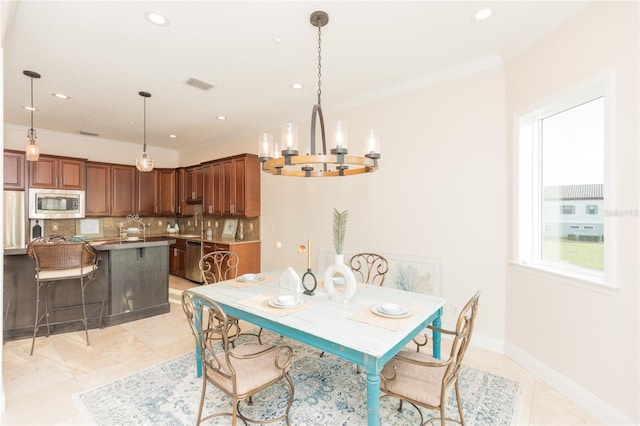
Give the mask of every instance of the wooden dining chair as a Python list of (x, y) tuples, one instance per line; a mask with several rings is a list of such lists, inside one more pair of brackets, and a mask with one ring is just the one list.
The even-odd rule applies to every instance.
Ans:
[[(216, 417), (231, 416), (231, 424), (235, 426), (238, 418), (244, 423), (269, 423), (283, 420), (290, 426), (289, 413), (294, 397), (294, 385), (289, 373), (293, 357), (292, 347), (285, 345), (276, 346), (257, 344), (245, 344), (233, 345), (237, 335), (228, 332), (233, 327), (225, 311), (212, 299), (185, 290), (182, 294), (182, 306), (193, 334), (202, 359), (203, 375), (203, 382), (196, 424)], [(279, 383), (288, 389), (288, 398), (280, 416), (267, 420), (253, 420), (243, 416), (241, 403), (250, 404), (251, 397)], [(231, 413), (214, 413), (202, 418), (204, 402), (208, 383), (213, 385), (231, 398)], [(221, 347), (215, 346), (221, 341)]]
[[(208, 285), (227, 280), (237, 278), (239, 269), (239, 256), (234, 252), (220, 250), (207, 253), (199, 260), (199, 266), (204, 283)], [(259, 344), (261, 341), (262, 327), (255, 333), (250, 331), (242, 332), (238, 318), (228, 316), (228, 320), (235, 333), (236, 337), (240, 335), (251, 335), (257, 337)], [(231, 341), (234, 345), (235, 339)]]
[[(380, 398), (395, 397), (400, 398), (400, 404), (398, 410), (402, 410), (402, 402), (405, 401), (417, 409), (420, 416), (420, 425), (425, 425), (440, 420), (440, 425), (445, 426), (445, 420), (464, 425), (464, 421), (458, 379), (460, 369), (473, 332), (480, 294), (479, 290), (466, 304), (460, 313), (454, 331), (428, 326), (429, 329), (453, 336), (453, 341), (448, 359), (444, 360), (439, 360), (424, 353), (402, 350), (385, 365), (381, 373), (381, 390), (383, 394)], [(459, 420), (445, 417), (445, 405), (451, 390), (455, 389)], [(431, 418), (425, 421), (423, 415), (418, 406), (440, 411), (440, 416)], [(418, 348), (425, 345), (427, 338), (425, 334), (425, 340)]]
[(349, 266), (359, 282), (381, 286), (384, 284), (385, 276), (389, 269), (387, 260), (381, 255), (373, 253), (365, 253), (358, 253), (350, 257)]

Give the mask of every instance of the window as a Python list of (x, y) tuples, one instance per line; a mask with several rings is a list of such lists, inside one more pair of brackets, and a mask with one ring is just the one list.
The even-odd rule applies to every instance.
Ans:
[(599, 78), (558, 96), (543, 105), (516, 117), (517, 157), (516, 183), (515, 260), (518, 264), (584, 281), (604, 284), (604, 219), (602, 213), (604, 206), (605, 146), (605, 94), (606, 78)]

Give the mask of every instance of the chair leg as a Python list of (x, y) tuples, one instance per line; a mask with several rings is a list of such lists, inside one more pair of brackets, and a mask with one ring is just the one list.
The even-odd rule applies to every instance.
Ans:
[(84, 278), (82, 277), (80, 278), (81, 294), (82, 301), (83, 317), (83, 321), (85, 329), (85, 334), (87, 346), (89, 346), (88, 325), (85, 302), (85, 289)]
[(200, 425), (201, 423), (202, 414), (205, 397), (206, 391), (207, 382), (206, 375), (206, 371), (203, 371), (203, 382), (201, 396), (199, 406), (198, 413), (196, 421), (196, 426)]
[(40, 293), (40, 283), (37, 283), (36, 305), (34, 322), (34, 326), (32, 344), (30, 354), (32, 357), (34, 349), (35, 341), (35, 340), (38, 328), (39, 318)]
[(464, 426), (464, 420), (462, 408), (458, 383), (458, 380), (456, 379), (455, 385), (456, 399), (458, 407), (458, 410), (460, 418), (460, 422), (462, 426)]

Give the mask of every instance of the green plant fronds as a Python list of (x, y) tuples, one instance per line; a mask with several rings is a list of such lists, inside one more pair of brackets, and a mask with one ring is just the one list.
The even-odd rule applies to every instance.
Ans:
[(348, 216), (348, 210), (341, 212), (334, 208), (333, 213), (333, 237), (334, 247), (337, 254), (342, 254), (344, 245), (344, 240), (346, 231), (346, 227)]

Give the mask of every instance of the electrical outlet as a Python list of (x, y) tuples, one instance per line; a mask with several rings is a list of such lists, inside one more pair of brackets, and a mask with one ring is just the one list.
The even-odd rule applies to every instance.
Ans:
[(454, 315), (458, 315), (459, 313), (459, 306), (457, 305), (453, 305), (452, 308), (452, 312)]

